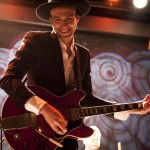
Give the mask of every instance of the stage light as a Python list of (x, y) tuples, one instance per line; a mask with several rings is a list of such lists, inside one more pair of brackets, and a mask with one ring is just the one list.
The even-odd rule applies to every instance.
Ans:
[(110, 0), (108, 1), (110, 6), (112, 6), (118, 4), (119, 0)]
[(133, 3), (135, 7), (140, 9), (141, 8), (147, 7), (146, 6), (148, 2), (148, 0), (133, 0)]
[(119, 0), (109, 0), (109, 2), (119, 2)]

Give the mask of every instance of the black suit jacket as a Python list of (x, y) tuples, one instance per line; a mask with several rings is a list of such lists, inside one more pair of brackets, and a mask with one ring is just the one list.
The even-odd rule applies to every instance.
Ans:
[[(23, 42), (20, 48), (16, 52), (15, 57), (9, 64), (4, 75), (0, 81), (0, 87), (5, 90), (6, 93), (15, 100), (18, 104), (23, 105), (30, 97), (34, 95), (21, 81), (23, 77), (27, 74), (27, 85), (35, 85), (42, 86), (56, 95), (62, 95), (66, 93), (66, 87), (64, 74), (64, 70), (62, 54), (59, 42), (55, 34), (48, 32), (39, 32), (28, 32), (24, 37)], [(89, 50), (78, 44), (75, 44), (77, 51), (79, 60), (79, 64), (77, 63), (74, 65), (79, 65), (80, 69), (80, 73), (82, 88), (86, 93), (85, 99), (81, 104), (86, 106), (93, 105), (104, 105), (110, 103), (93, 96), (92, 91), (91, 79), (90, 72), (91, 74), (90, 65), (90, 54)], [(76, 75), (75, 76), (77, 79), (77, 68), (75, 71)], [(77, 62), (76, 57), (75, 58), (75, 62)]]

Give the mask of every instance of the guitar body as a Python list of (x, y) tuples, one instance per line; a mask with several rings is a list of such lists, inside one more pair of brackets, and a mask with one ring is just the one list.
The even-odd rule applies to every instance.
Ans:
[[(28, 86), (28, 88), (40, 97), (56, 108), (64, 113), (64, 117), (69, 121), (68, 124), (68, 132), (64, 135), (58, 135), (52, 130), (44, 119), (42, 115), (39, 115), (35, 118), (37, 118), (37, 127), (33, 128), (33, 127), (4, 130), (4, 134), (7, 141), (11, 148), (15, 150), (44, 150), (48, 149), (49, 150), (53, 150), (57, 149), (57, 145), (48, 140), (48, 138), (51, 138), (59, 143), (61, 143), (62, 142), (64, 138), (75, 138), (73, 139), (84, 138), (89, 136), (93, 133), (93, 129), (90, 128), (86, 126), (82, 123), (82, 120), (71, 120), (71, 113), (68, 111), (72, 108), (80, 108), (80, 100), (84, 99), (85, 93), (81, 90), (75, 90), (70, 92), (63, 96), (57, 96), (51, 93), (45, 89), (41, 87), (35, 86)], [(2, 119), (4, 118), (21, 115), (21, 114), (28, 113), (24, 108), (17, 105), (14, 100), (13, 100), (9, 97), (6, 101), (3, 107), (2, 114)], [(39, 132), (36, 131), (38, 130)]]

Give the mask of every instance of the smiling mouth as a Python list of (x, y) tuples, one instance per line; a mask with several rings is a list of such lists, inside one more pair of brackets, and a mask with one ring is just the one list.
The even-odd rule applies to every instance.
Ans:
[(67, 30), (60, 30), (61, 33), (65, 33), (64, 34), (69, 32), (71, 30), (69, 29)]

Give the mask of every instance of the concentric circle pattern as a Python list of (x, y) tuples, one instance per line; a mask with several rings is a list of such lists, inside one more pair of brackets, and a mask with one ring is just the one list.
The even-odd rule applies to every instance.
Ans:
[(94, 93), (98, 96), (105, 97), (109, 95), (111, 95), (111, 93), (114, 93), (118, 91), (118, 93), (123, 92), (131, 87), (131, 64), (129, 63), (120, 56), (114, 53), (102, 53), (92, 59), (91, 60), (91, 68), (92, 75), (93, 89)]

